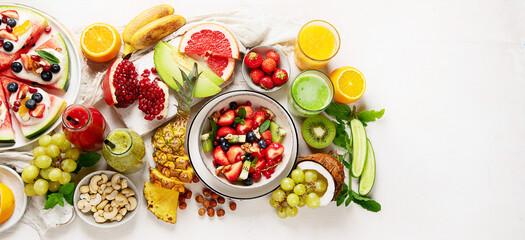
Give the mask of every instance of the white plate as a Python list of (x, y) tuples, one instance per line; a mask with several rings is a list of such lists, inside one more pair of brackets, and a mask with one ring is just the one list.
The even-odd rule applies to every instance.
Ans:
[[(70, 83), (66, 93), (61, 93), (51, 92), (65, 100), (68, 105), (75, 103), (80, 87), (80, 74), (81, 72), (80, 53), (73, 40), (71, 32), (61, 23), (48, 14), (34, 8), (20, 4), (2, 4), (0, 7), (7, 6), (15, 6), (25, 8), (43, 15), (47, 20), (52, 29), (50, 33), (43, 33), (38, 41), (36, 42), (35, 47), (29, 50), (30, 51), (49, 39), (54, 34), (60, 33), (67, 47), (69, 59), (69, 76), (68, 76)], [(12, 116), (13, 127), (15, 131), (15, 139), (16, 143), (13, 145), (0, 145), (0, 150), (5, 150), (23, 147), (32, 143), (38, 140), (39, 136), (32, 139), (26, 139), (23, 135), (16, 120)], [(53, 130), (62, 123), (60, 116), (57, 120), (48, 130), (44, 131), (41, 135), (47, 134)]]
[(8, 229), (17, 223), (22, 217), (26, 209), (27, 205), (27, 198), (24, 192), (24, 184), (20, 176), (17, 172), (10, 168), (2, 165), (0, 165), (0, 183), (4, 184), (11, 189), (14, 195), (15, 201), (15, 208), (13, 213), (9, 219), (5, 222), (0, 225), (0, 233)]

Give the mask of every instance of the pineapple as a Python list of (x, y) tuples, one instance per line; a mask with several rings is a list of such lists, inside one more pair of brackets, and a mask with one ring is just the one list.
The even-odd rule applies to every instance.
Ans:
[(160, 219), (167, 222), (172, 223), (176, 223), (176, 219), (177, 211), (178, 204), (179, 192), (163, 188), (149, 182), (145, 182), (144, 189), (144, 193), (146, 200), (147, 198), (148, 209), (153, 213)]
[(151, 182), (155, 184), (164, 188), (173, 190), (184, 193), (185, 191), (184, 183), (175, 178), (166, 177), (166, 176), (162, 174), (159, 170), (154, 168), (150, 168), (150, 182)]
[(170, 154), (183, 155), (184, 153), (184, 144), (186, 128), (185, 126), (188, 120), (184, 117), (177, 116), (175, 122), (169, 124), (158, 130), (152, 138), (152, 145), (158, 150), (164, 153)]
[(174, 168), (163, 166), (165, 165), (158, 164), (157, 166), (157, 170), (167, 177), (178, 179), (180, 181), (185, 183), (189, 183), (192, 181), (194, 174), (193, 168), (188, 166), (187, 170), (174, 169)]

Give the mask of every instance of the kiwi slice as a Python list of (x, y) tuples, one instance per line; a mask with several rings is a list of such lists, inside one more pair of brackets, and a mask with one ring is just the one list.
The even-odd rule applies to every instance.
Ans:
[(272, 141), (274, 142), (281, 143), (282, 140), (284, 135), (286, 134), (286, 131), (277, 124), (275, 122), (271, 122), (269, 127), (272, 137)]
[(326, 117), (321, 115), (317, 115), (315, 116), (309, 117), (303, 122), (301, 130), (303, 138), (308, 145), (314, 148), (320, 149), (329, 146), (332, 142), (334, 140), (336, 131), (334, 123)]

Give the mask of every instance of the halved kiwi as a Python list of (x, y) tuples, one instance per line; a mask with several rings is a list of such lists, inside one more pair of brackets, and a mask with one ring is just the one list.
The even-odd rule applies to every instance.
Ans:
[(281, 143), (282, 140), (284, 135), (286, 134), (286, 131), (277, 124), (275, 122), (271, 122), (269, 127), (272, 137), (272, 141), (275, 142)]
[(301, 130), (303, 138), (308, 145), (314, 148), (320, 149), (329, 146), (332, 142), (335, 137), (336, 130), (334, 124), (331, 120), (324, 116), (320, 115), (309, 117), (303, 122)]

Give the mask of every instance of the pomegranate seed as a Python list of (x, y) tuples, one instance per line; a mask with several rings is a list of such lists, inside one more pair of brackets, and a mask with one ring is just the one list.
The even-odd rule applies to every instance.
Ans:
[(18, 112), (19, 111), (19, 107), (15, 107), (17, 106), (13, 107), (12, 109), (14, 112)]
[(7, 32), (12, 32), (13, 30), (13, 28), (11, 26), (7, 25), (6, 24), (6, 28)]
[(3, 47), (4, 40), (2, 38), (0, 41), (0, 47)]
[(20, 101), (17, 100), (16, 102), (15, 100), (13, 105), (16, 107), (20, 107), (21, 105)]
[(51, 70), (51, 66), (49, 65), (45, 66), (43, 66), (43, 70), (46, 71), (50, 71)]
[(251, 106), (251, 102), (249, 101), (247, 101), (245, 105), (247, 106)]
[(220, 139), (219, 135), (218, 137), (217, 135), (215, 139), (218, 141)]
[(32, 94), (36, 93), (38, 90), (35, 88), (29, 88), (29, 92)]
[(49, 26), (45, 28), (45, 32), (48, 33), (51, 31), (51, 27)]
[(225, 113), (226, 110), (224, 108), (220, 110), (220, 113), (221, 115)]
[[(152, 66), (151, 71), (153, 74), (157, 74), (156, 68), (154, 66), (153, 68)], [(158, 78), (155, 78), (156, 81)]]
[(35, 61), (39, 61), (40, 60), (40, 56), (38, 55), (32, 55), (30, 56), (31, 60)]
[(7, 17), (2, 17), (2, 23), (6, 23), (7, 21)]
[(268, 146), (272, 143), (270, 140), (266, 140), (267, 147)]

